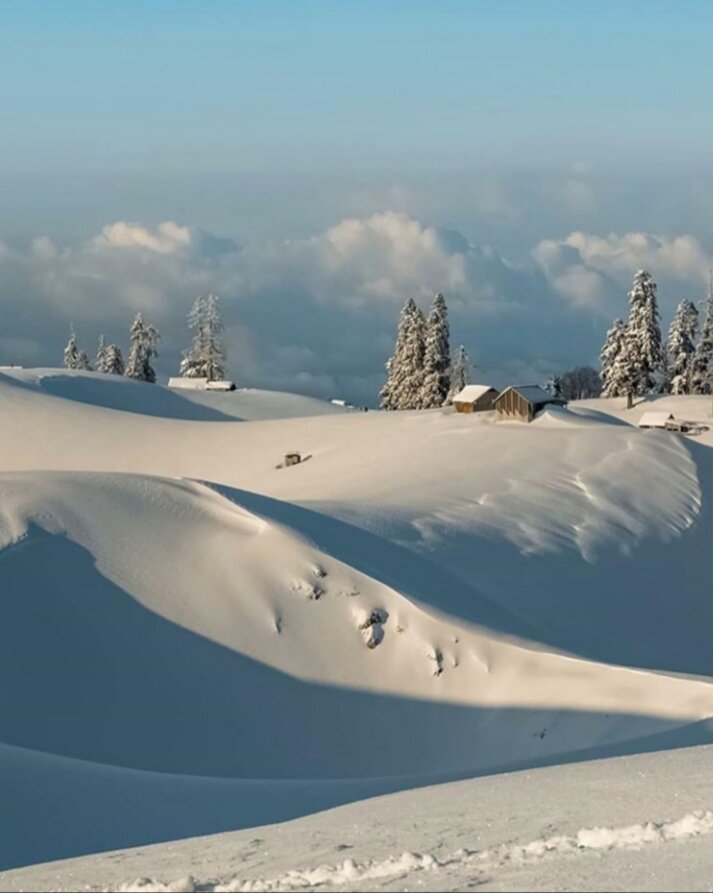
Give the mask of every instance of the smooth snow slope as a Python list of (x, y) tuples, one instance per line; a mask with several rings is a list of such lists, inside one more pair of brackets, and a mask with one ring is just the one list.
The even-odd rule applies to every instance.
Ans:
[[(172, 836), (273, 821), (360, 796), (446, 776), (576, 757), (590, 747), (613, 753), (676, 729), (675, 745), (709, 739), (698, 721), (713, 715), (710, 588), (708, 495), (713, 491), (710, 447), (658, 432), (642, 432), (602, 415), (551, 412), (531, 426), (502, 425), (449, 412), (340, 414), (330, 417), (211, 423), (109, 409), (101, 395), (88, 402), (50, 395), (52, 375), (42, 371), (43, 387), (0, 376), (0, 564), (3, 678), (13, 681), (0, 692), (0, 739), (13, 755), (12, 794), (3, 808), (18, 813), (37, 800), (40, 776), (56, 828), (74, 822), (70, 835), (48, 833), (25, 850), (7, 838), (4, 865), (124, 845)], [(202, 792), (201, 809), (178, 811), (172, 821), (132, 821), (130, 808), (110, 817), (88, 798), (73, 811), (51, 776), (72, 773), (82, 791), (95, 776), (110, 785), (115, 772), (136, 771), (128, 788), (173, 810), (187, 783)], [(292, 468), (275, 467), (288, 449), (300, 449), (310, 460)], [(93, 395), (106, 383), (89, 375)], [(701, 679), (675, 678), (678, 672), (695, 672)], [(324, 779), (340, 780), (325, 795)]]
[(713, 859), (713, 778), (710, 746), (499, 775), (384, 796), (283, 824), (32, 867), (0, 874), (0, 886), (7, 891), (35, 890), (246, 891), (332, 890), (363, 891), (428, 889), (436, 891), (481, 890), (709, 890)]

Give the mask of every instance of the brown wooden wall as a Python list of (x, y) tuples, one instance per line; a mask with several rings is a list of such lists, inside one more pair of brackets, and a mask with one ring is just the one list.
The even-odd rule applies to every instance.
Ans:
[(499, 396), (496, 402), (496, 408), (498, 417), (505, 419), (515, 419), (527, 422), (531, 421), (533, 409), (532, 404), (514, 390), (508, 390)]
[(496, 391), (492, 390), (484, 394), (474, 402), (461, 402), (455, 401), (454, 406), (457, 412), (464, 413), (469, 413), (487, 411), (492, 410), (498, 395)]
[(482, 395), (476, 402), (476, 411), (488, 411), (494, 408), (495, 401), (498, 396), (498, 392), (491, 390)]

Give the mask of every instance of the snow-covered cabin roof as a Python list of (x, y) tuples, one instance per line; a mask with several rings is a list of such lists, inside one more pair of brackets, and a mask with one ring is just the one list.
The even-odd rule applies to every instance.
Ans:
[(458, 402), (471, 403), (476, 401), (485, 394), (492, 390), (497, 392), (496, 389), (491, 386), (479, 384), (468, 384), (458, 394), (453, 397), (453, 403)]
[(191, 377), (170, 377), (168, 384), (169, 388), (174, 388), (198, 390), (202, 390), (206, 388), (207, 382), (207, 378), (201, 377), (189, 378)]
[(641, 417), (638, 424), (639, 427), (654, 428), (665, 428), (668, 421), (674, 419), (673, 413), (661, 411), (650, 411), (644, 413)]
[(567, 401), (560, 397), (556, 397), (537, 385), (518, 385), (516, 386), (511, 386), (502, 392), (501, 396), (509, 390), (515, 391), (530, 403), (536, 406), (551, 403), (556, 403), (565, 404)]

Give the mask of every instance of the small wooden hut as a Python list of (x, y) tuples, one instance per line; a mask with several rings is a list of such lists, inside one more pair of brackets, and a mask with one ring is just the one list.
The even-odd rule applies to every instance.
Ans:
[(456, 412), (463, 413), (471, 413), (492, 410), (495, 400), (498, 395), (498, 391), (494, 388), (490, 386), (477, 384), (468, 384), (460, 392), (453, 397), (452, 402)]
[(497, 396), (494, 402), (496, 413), (496, 420), (501, 421), (507, 420), (512, 421), (531, 422), (535, 417), (536, 413), (546, 405), (555, 405), (564, 406), (568, 402), (562, 398), (553, 396), (542, 388), (536, 385), (525, 385), (523, 386), (510, 386)]

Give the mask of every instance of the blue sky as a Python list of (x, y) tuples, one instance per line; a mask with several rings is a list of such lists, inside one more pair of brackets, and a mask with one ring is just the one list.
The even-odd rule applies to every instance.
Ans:
[(298, 169), (339, 163), (427, 165), (437, 159), (531, 162), (534, 149), (557, 160), (622, 158), (661, 161), (673, 147), (693, 158), (706, 156), (713, 130), (707, 108), (713, 73), (710, 46), (713, 6), (705, 2), (488, 2), (369, 0), (223, 2), (219, 0), (125, 0), (120, 4), (65, 0), (5, 0), (0, 6), (2, 25), (3, 117), (14, 122), (0, 149), (3, 163), (30, 172), (38, 162), (66, 171), (89, 162), (101, 171), (117, 164), (213, 171), (264, 169), (276, 162)]
[[(696, 296), (713, 242), (713, 119), (711, 115), (713, 4), (706, 2), (632, 2), (404, 0), (299, 0), (247, 2), (215, 0), (124, 0), (119, 4), (78, 0), (0, 0), (0, 114), (4, 123), (0, 152), (0, 237), (16, 267), (0, 266), (0, 308), (4, 309), (5, 351), (39, 360), (52, 357), (51, 333), (22, 332), (11, 305), (19, 289), (27, 289), (63, 326), (79, 309), (63, 309), (47, 284), (66, 276), (65, 289), (106, 281), (105, 292), (89, 290), (86, 300), (106, 314), (108, 327), (145, 297), (165, 328), (183, 316), (189, 297), (166, 272), (170, 252), (147, 247), (147, 233), (166, 220), (190, 230), (191, 275), (186, 280), (224, 290), (226, 310), (234, 315), (236, 346), (269, 336), (245, 295), (260, 292), (260, 306), (281, 308), (299, 294), (322, 327), (345, 324), (334, 308), (343, 301), (352, 314), (369, 290), (383, 291), (380, 303), (362, 308), (384, 353), (400, 301), (414, 284), (399, 263), (413, 234), (384, 213), (437, 233), (446, 253), (461, 239), (469, 245), (466, 280), (453, 286), (453, 301), (461, 306), (465, 341), (487, 326), (495, 339), (506, 325), (492, 320), (531, 293), (555, 312), (559, 295), (573, 331), (547, 350), (508, 342), (490, 363), (501, 370), (516, 361), (533, 376), (543, 367), (595, 359), (599, 332), (634, 271), (627, 266), (654, 254), (666, 314), (680, 297)], [(357, 243), (341, 244), (345, 276), (330, 281), (335, 307), (321, 293), (334, 268), (323, 257), (309, 273), (284, 267), (312, 238), (334, 250), (328, 232), (347, 218), (366, 222)], [(80, 269), (88, 252), (106, 225), (119, 221), (138, 226), (135, 246), (114, 246), (101, 271)], [(236, 241), (232, 261), (198, 255), (208, 232)], [(383, 359), (377, 350), (362, 369), (347, 372), (364, 392), (374, 386)], [(154, 252), (142, 260), (151, 284), (124, 281), (131, 252)], [(286, 331), (274, 354), (291, 355), (283, 379), (290, 380), (300, 362)], [(316, 343), (305, 367), (341, 387), (338, 371), (322, 369)], [(276, 286), (260, 266), (278, 255), (285, 280)], [(41, 267), (33, 239), (49, 236), (56, 254), (41, 249), (42, 264), (62, 264), (62, 270)], [(178, 330), (165, 344), (167, 367), (178, 354)], [(277, 384), (256, 360), (244, 373)], [(473, 259), (490, 250), (502, 259), (502, 269)], [(604, 247), (595, 240), (643, 233), (644, 242), (614, 240)], [(423, 279), (438, 288), (439, 259)], [(412, 265), (425, 265), (426, 239)], [(515, 285), (507, 269), (531, 276)]]

